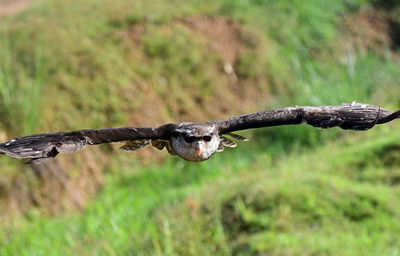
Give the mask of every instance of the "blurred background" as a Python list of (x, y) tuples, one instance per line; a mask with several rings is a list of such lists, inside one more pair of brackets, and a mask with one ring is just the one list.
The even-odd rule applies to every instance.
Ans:
[[(234, 115), (293, 105), (333, 105), (354, 101), (376, 105), (392, 110), (400, 108), (400, 0), (287, 0), (185, 0), (0, 0), (0, 142), (32, 133), (63, 131), (78, 129), (130, 126), (158, 126), (168, 122), (226, 119)], [(251, 141), (215, 155), (206, 162), (189, 163), (149, 147), (133, 153), (119, 152), (116, 144), (89, 147), (72, 155), (63, 155), (35, 167), (24, 165), (24, 161), (2, 156), (0, 162), (0, 255), (400, 255), (400, 144), (399, 121), (364, 132), (343, 131), (339, 129), (321, 130), (306, 126), (279, 127), (240, 132)]]

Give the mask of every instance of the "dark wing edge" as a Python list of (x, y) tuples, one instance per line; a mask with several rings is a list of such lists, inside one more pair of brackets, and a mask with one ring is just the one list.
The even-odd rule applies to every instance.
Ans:
[(148, 139), (167, 139), (169, 136), (171, 131), (175, 126), (175, 124), (167, 124), (156, 128), (138, 128), (130, 127), (116, 128), (94, 129), (79, 130), (70, 132), (46, 133), (27, 136), (13, 139), (5, 143), (0, 144), (0, 154), (4, 154), (16, 158), (30, 158), (32, 159), (26, 163), (28, 164), (38, 164), (45, 160), (56, 157), (59, 153), (68, 154), (74, 153), (87, 145), (95, 145), (105, 143), (125, 141), (129, 140)]
[(265, 111), (233, 117), (227, 120), (221, 121), (213, 121), (218, 128), (220, 134), (226, 134), (235, 131), (256, 128), (285, 125), (294, 125), (304, 123), (320, 128), (326, 128), (339, 127), (346, 130), (366, 130), (371, 128), (377, 124), (381, 124), (389, 122), (400, 117), (400, 111), (393, 112), (380, 107), (367, 104), (355, 103), (333, 106), (302, 106), (288, 107), (272, 110)]

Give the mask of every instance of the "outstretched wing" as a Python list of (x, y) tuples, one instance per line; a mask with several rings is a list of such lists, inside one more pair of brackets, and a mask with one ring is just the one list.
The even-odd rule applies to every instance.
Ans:
[(28, 164), (37, 164), (49, 158), (53, 158), (59, 153), (70, 154), (84, 147), (88, 144), (93, 145), (105, 143), (125, 141), (130, 140), (153, 139), (167, 139), (175, 125), (176, 124), (167, 124), (156, 128), (135, 128), (131, 127), (117, 128), (95, 129), (80, 130), (69, 132), (48, 133), (32, 135), (13, 139), (6, 143), (0, 144), (0, 153), (9, 155), (9, 156), (17, 158), (31, 158)]
[(365, 104), (354, 103), (350, 104), (344, 104), (337, 106), (304, 106), (288, 107), (239, 116), (234, 117), (224, 121), (213, 121), (217, 125), (219, 130), (219, 134), (224, 134), (240, 130), (255, 128), (285, 125), (292, 125), (304, 123), (321, 128), (326, 128), (339, 127), (343, 129), (362, 130), (366, 130), (371, 128), (376, 124), (380, 124), (388, 122), (400, 116), (400, 111), (394, 112), (375, 106)]

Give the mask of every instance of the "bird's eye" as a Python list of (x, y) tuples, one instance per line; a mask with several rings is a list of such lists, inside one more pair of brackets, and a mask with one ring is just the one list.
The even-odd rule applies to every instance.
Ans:
[(185, 142), (190, 143), (194, 142), (195, 141), (195, 137), (193, 136), (185, 136), (184, 138)]
[(211, 136), (204, 136), (203, 139), (205, 142), (210, 142), (212, 138)]

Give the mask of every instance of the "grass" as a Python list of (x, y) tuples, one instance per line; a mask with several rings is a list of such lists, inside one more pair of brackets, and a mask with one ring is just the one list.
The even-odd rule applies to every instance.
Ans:
[[(373, 155), (371, 149), (378, 150), (395, 145), (399, 139), (393, 138), (389, 139), (372, 134), (366, 141), (360, 142), (359, 138), (332, 144), (320, 150), (314, 150), (300, 154), (294, 154), (273, 164), (268, 158), (258, 157), (251, 166), (252, 173), (245, 169), (238, 173), (228, 172), (214, 182), (206, 185), (198, 191), (189, 192), (190, 201), (179, 202), (172, 207), (168, 205), (156, 214), (161, 230), (166, 229), (162, 225), (163, 221), (171, 221), (169, 227), (172, 238), (168, 248), (173, 248), (173, 255), (196, 255), (200, 253), (223, 255), (257, 255), (265, 253), (280, 255), (356, 255), (360, 253), (369, 255), (397, 253), (399, 245), (394, 239), (400, 228), (398, 224), (399, 213), (395, 207), (399, 191), (397, 186), (387, 181), (372, 179), (364, 180), (355, 168), (360, 161), (366, 164), (365, 169), (377, 173), (382, 162), (367, 161), (364, 154)], [(385, 150), (385, 154), (390, 155), (396, 151)], [(343, 144), (350, 144), (343, 150)], [(352, 155), (351, 161), (345, 159)], [(390, 171), (383, 175), (390, 175)]]
[[(355, 101), (376, 104), (389, 109), (398, 107), (398, 83), (399, 71), (396, 53), (388, 46), (381, 52), (359, 50), (341, 25), (341, 17), (371, 5), (369, 1), (305, 1), (155, 1), (150, 5), (145, 1), (83, 1), (78, 7), (75, 1), (44, 0), (38, 2), (25, 12), (5, 20), (0, 25), (0, 132), (10, 136), (42, 131), (133, 125), (144, 118), (150, 122), (191, 118), (209, 120), (248, 110), (306, 104), (321, 105)], [(106, 175), (107, 184), (84, 211), (47, 216), (39, 208), (31, 207), (13, 217), (0, 219), (0, 255), (298, 255), (399, 255), (400, 245), (396, 238), (400, 231), (399, 192), (398, 125), (390, 124), (364, 133), (336, 130), (324, 131), (305, 126), (264, 129), (245, 134), (251, 137), (251, 143), (241, 143), (237, 150), (227, 150), (204, 163), (189, 163), (173, 158), (150, 164), (144, 164), (126, 154), (115, 154), (105, 147), (101, 148), (113, 158)], [(242, 83), (230, 84), (221, 70), (223, 59), (210, 46), (210, 39), (192, 31), (178, 22), (183, 16), (219, 16), (241, 25), (240, 41), (244, 46), (233, 64)], [(7, 158), (1, 158), (2, 177), (0, 194), (4, 199), (16, 180), (24, 174), (36, 180), (19, 186), (40, 185), (40, 179), (19, 164)], [(139, 42), (130, 39), (132, 26), (144, 26)]]
[[(0, 59), (0, 95), (2, 110), (1, 114), (5, 122), (5, 126), (8, 131), (13, 131), (14, 134), (23, 133), (23, 134), (32, 133), (40, 120), (40, 115), (39, 111), (40, 107), (41, 87), (44, 77), (45, 63), (39, 39), (34, 43), (30, 54), (25, 55), (23, 62), (17, 62), (19, 51), (14, 45), (13, 40), (6, 37), (0, 42), (0, 46), (3, 50)], [(20, 38), (15, 40), (22, 40)]]
[[(137, 167), (122, 171), (118, 169), (108, 175), (108, 184), (92, 204), (81, 214), (47, 219), (37, 213), (30, 214), (28, 219), (7, 227), (20, 232), (8, 234), (7, 228), (2, 230), (1, 255), (70, 255), (78, 253), (82, 255), (196, 255), (200, 253), (207, 255), (244, 255), (265, 253), (291, 255), (315, 254), (332, 255), (357, 255), (361, 252), (368, 255), (380, 253), (396, 255), (400, 245), (395, 238), (400, 228), (399, 223), (400, 213), (397, 208), (399, 191), (398, 186), (390, 181), (391, 173), (400, 171), (396, 164), (383, 174), (384, 179), (365, 179), (363, 169), (381, 175), (380, 170), (384, 163), (379, 155), (370, 152), (384, 151), (387, 157), (398, 152), (390, 148), (397, 145), (398, 136), (393, 136), (390, 129), (379, 128), (378, 131), (333, 143), (317, 150), (309, 150), (301, 154), (293, 154), (284, 159), (273, 161), (266, 152), (243, 157), (243, 151), (252, 151), (250, 144), (237, 150), (216, 156), (207, 163), (194, 164), (172, 159), (161, 166), (146, 168)], [(367, 156), (375, 156), (377, 161), (367, 161)], [(362, 163), (366, 165), (362, 170), (354, 169)]]

